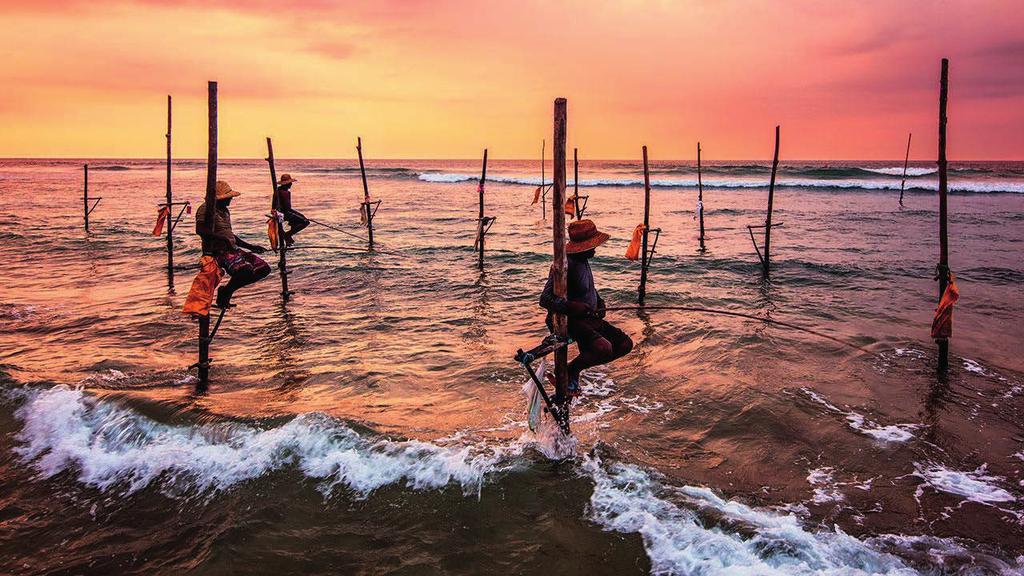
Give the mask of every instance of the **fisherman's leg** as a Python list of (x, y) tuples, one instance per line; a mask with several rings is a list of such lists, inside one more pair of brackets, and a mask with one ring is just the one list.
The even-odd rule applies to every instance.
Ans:
[(597, 330), (604, 339), (608, 340), (612, 348), (612, 354), (608, 361), (615, 360), (624, 356), (632, 350), (633, 346), (633, 342), (629, 336), (621, 330), (608, 322), (602, 320), (601, 325), (597, 326)]
[(574, 321), (570, 321), (569, 330), (571, 336), (578, 344), (579, 354), (568, 366), (570, 380), (578, 380), (580, 373), (585, 369), (609, 362), (614, 356), (614, 349), (612, 343), (601, 334), (601, 324), (607, 324), (596, 318), (584, 318)]
[(285, 215), (285, 221), (288, 222), (289, 226), (285, 236), (286, 243), (290, 245), (293, 241), (292, 239), (295, 234), (304, 229), (310, 224), (310, 221), (303, 216), (300, 212), (292, 211)]
[(251, 253), (238, 250), (224, 256), (219, 261), (222, 267), (230, 276), (229, 282), (218, 289), (217, 300), (218, 305), (222, 307), (229, 305), (234, 292), (240, 288), (253, 283), (267, 276), (271, 270), (269, 265), (259, 257)]

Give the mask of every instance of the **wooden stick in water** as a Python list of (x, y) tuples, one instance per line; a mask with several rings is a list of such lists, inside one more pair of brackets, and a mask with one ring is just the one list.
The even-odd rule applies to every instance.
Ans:
[(373, 231), (373, 221), (374, 212), (371, 208), (370, 196), (368, 190), (368, 185), (361, 145), (361, 137), (357, 137), (357, 151), (359, 160), (360, 170), (364, 194), (363, 206), (368, 232), (368, 239), (369, 247), (372, 251), (374, 242)]
[(84, 179), (83, 200), (84, 228), (87, 233), (89, 230), (89, 214), (88, 181), (88, 164), (84, 164), (83, 169)]
[(899, 200), (899, 204), (902, 208), (903, 204), (904, 191), (907, 174), (909, 158), (909, 154), (911, 145), (912, 133), (908, 133), (908, 138), (906, 151), (905, 162), (903, 169), (903, 175), (901, 183), (901, 188)]
[[(557, 98), (554, 102), (554, 122), (553, 135), (554, 141), (553, 164), (553, 219), (552, 223), (553, 239), (553, 261), (551, 272), (554, 278), (554, 292), (557, 297), (563, 298), (567, 297), (567, 271), (565, 206), (566, 200), (566, 179), (565, 175), (566, 153), (567, 102), (565, 98)], [(566, 347), (562, 347), (554, 353), (554, 370), (556, 389), (560, 397), (566, 397), (568, 388), (567, 353)], [(554, 331), (557, 336), (567, 339), (567, 316), (557, 313), (553, 319)]]
[(173, 286), (174, 275), (173, 272), (173, 235), (172, 208), (173, 204), (172, 187), (172, 99), (170, 95), (167, 96), (167, 121), (166, 144), (166, 225), (167, 271), (169, 284)]
[(641, 260), (641, 273), (640, 284), (638, 290), (638, 305), (643, 306), (645, 301), (647, 276), (648, 270), (648, 254), (650, 199), (650, 184), (647, 147), (643, 146), (644, 198), (644, 215)]
[[(285, 239), (283, 223), (274, 215), (274, 224), (277, 228), (279, 260), (278, 265), (282, 289), (281, 294), (283, 301), (287, 302), (289, 300), (291, 293), (288, 287), (288, 276), (290, 272), (287, 267), (287, 244)], [(276, 170), (271, 137), (266, 138), (267, 143), (268, 155), (266, 159), (268, 161), (272, 183), (272, 203), (271, 201), (272, 215), (280, 209), (280, 197), (278, 192)]]
[(482, 170), (478, 188), (479, 196), (478, 236), (479, 260), (479, 269), (484, 270), (484, 245), (486, 230), (486, 224), (484, 208), (484, 194), (487, 166), (488, 150), (485, 148), (483, 157)]
[[(218, 155), (217, 98), (217, 82), (211, 80), (208, 84), (208, 151), (207, 184), (205, 196), (205, 203), (204, 222), (206, 229), (212, 229), (216, 207), (216, 190)], [(207, 315), (199, 317), (198, 376), (200, 385), (204, 387), (208, 384), (210, 364), (209, 352), (210, 336), (210, 319)]]
[(769, 190), (767, 211), (765, 223), (763, 266), (763, 276), (768, 277), (770, 270), (770, 244), (772, 223), (773, 201), (775, 184), (779, 158), (780, 127), (776, 125), (775, 132), (775, 144), (771, 176)]
[(701, 146), (699, 141), (697, 144), (697, 160), (698, 182), (698, 206), (699, 228), (699, 252), (706, 252), (703, 200), (702, 175), (701, 170)]
[[(937, 273), (939, 285), (939, 297), (940, 301), (945, 292), (949, 282), (947, 206), (948, 182), (946, 150), (947, 136), (948, 63), (948, 59), (942, 58), (941, 65), (939, 115), (938, 163), (939, 179), (939, 229), (940, 255)], [(940, 371), (945, 371), (948, 367), (949, 342), (947, 338), (938, 339), (939, 354), (938, 367)]]

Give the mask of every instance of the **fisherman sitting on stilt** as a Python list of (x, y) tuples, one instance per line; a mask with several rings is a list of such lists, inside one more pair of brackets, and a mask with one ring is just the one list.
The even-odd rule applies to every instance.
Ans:
[(216, 208), (212, 228), (207, 230), (205, 223), (206, 203), (201, 204), (196, 213), (196, 233), (201, 237), (203, 254), (213, 256), (220, 267), (231, 276), (230, 282), (218, 289), (216, 303), (220, 308), (228, 308), (233, 294), (237, 289), (255, 282), (267, 276), (272, 271), (268, 264), (253, 253), (263, 253), (267, 250), (260, 246), (249, 244), (234, 234), (232, 230), (229, 208), (232, 198), (239, 196), (240, 192), (234, 191), (225, 181), (217, 181), (216, 186)]
[(552, 314), (567, 314), (569, 336), (578, 343), (579, 354), (568, 366), (568, 398), (562, 397), (560, 391), (553, 399), (555, 404), (563, 404), (570, 398), (580, 395), (579, 376), (584, 369), (607, 363), (622, 357), (632, 350), (633, 342), (624, 332), (604, 320), (604, 303), (596, 289), (589, 261), (595, 254), (595, 249), (609, 239), (609, 235), (598, 231), (592, 220), (580, 220), (569, 224), (568, 231), (570, 241), (566, 244), (567, 260), (567, 298), (556, 297), (554, 293), (554, 276), (550, 274), (540, 299), (540, 305), (548, 311), (547, 325), (552, 328)]
[(305, 216), (292, 207), (291, 196), (291, 186), (298, 181), (294, 179), (288, 174), (283, 174), (277, 186), (278, 202), (279, 210), (283, 216), (284, 220), (290, 225), (284, 236), (286, 246), (292, 246), (294, 243), (293, 236), (308, 226), (310, 222)]

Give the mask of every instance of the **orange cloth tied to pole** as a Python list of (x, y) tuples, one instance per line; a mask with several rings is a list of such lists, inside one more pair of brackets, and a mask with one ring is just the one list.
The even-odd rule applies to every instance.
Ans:
[(542, 188), (544, 186), (538, 186), (535, 191), (533, 200), (531, 203), (531, 205), (537, 204), (539, 202), (541, 194)]
[(952, 321), (954, 304), (959, 300), (959, 292), (956, 284), (954, 275), (950, 272), (949, 277), (949, 282), (942, 296), (938, 305), (932, 322), (931, 335), (932, 339), (948, 339), (952, 333)]
[(272, 210), (271, 215), (268, 219), (267, 224), (268, 228), (267, 229), (270, 244), (274, 252), (277, 252), (279, 247), (279, 239), (278, 235), (279, 229), (279, 214), (276, 210)]
[(211, 256), (203, 256), (200, 260), (200, 269), (192, 283), (183, 308), (183, 313), (195, 316), (209, 316), (210, 309), (215, 293), (223, 274), (215, 259)]
[(565, 207), (565, 212), (572, 220), (576, 213), (575, 208), (577, 197), (570, 197), (566, 202)]
[(158, 216), (153, 231), (153, 236), (161, 236), (164, 224), (170, 213), (170, 208), (167, 206), (162, 206), (158, 212)]
[(637, 225), (633, 232), (632, 238), (625, 254), (626, 258), (632, 261), (637, 261), (640, 255), (645, 227), (642, 223)]

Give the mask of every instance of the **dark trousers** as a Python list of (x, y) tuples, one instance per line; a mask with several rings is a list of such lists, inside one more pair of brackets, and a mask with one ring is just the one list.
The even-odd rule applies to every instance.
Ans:
[(233, 293), (239, 288), (256, 282), (267, 276), (271, 270), (270, 266), (262, 259), (253, 253), (238, 249), (219, 253), (215, 257), (219, 266), (230, 276), (230, 281), (218, 291), (218, 301), (222, 303), (230, 300)]
[(581, 318), (570, 318), (568, 322), (568, 334), (578, 343), (579, 355), (567, 365), (570, 378), (577, 378), (584, 369), (610, 362), (622, 357), (630, 352), (633, 347), (633, 343), (629, 336), (621, 330), (602, 319), (595, 316), (589, 316)]
[(291, 209), (284, 214), (284, 220), (289, 224), (288, 229), (285, 234), (285, 240), (290, 242), (294, 235), (308, 226), (310, 222), (305, 216), (298, 212)]

